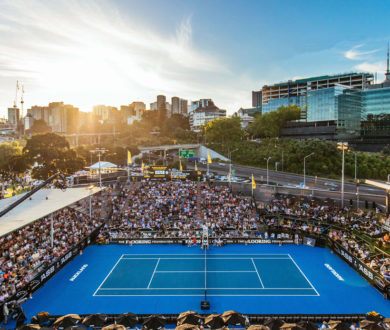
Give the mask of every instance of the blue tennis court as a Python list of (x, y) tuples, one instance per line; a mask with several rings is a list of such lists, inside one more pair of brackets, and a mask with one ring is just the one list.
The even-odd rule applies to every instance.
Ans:
[(390, 301), (383, 298), (380, 293), (342, 260), (326, 248), (289, 245), (228, 245), (220, 248), (212, 247), (207, 251), (207, 258), (205, 263), (204, 252), (199, 246), (188, 247), (179, 245), (112, 245), (100, 246), (94, 245), (85, 249), (82, 255), (77, 256), (26, 301), (24, 307), (28, 318), (44, 310), (56, 316), (71, 313), (84, 314), (99, 313), (116, 314), (128, 312), (143, 314), (152, 314), (157, 313), (174, 314), (189, 310), (201, 312), (200, 303), (204, 298), (204, 290), (206, 286), (211, 307), (210, 312), (222, 313), (227, 310), (236, 310), (245, 314), (299, 314), (364, 313), (374, 310), (385, 315), (390, 315)]
[(124, 254), (119, 259), (95, 292), (94, 296), (164, 296), (168, 295), (187, 296), (203, 296), (206, 288), (209, 296), (315, 296), (319, 294), (289, 254), (215, 254), (208, 256), (200, 254), (174, 254), (152, 255), (148, 254), (140, 255)]

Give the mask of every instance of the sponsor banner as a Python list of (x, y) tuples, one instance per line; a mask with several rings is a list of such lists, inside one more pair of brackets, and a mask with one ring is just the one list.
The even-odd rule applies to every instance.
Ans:
[(308, 237), (304, 237), (303, 240), (303, 244), (308, 246), (315, 247), (316, 243), (316, 240), (312, 238)]
[[(183, 238), (143, 238), (133, 239), (117, 238), (113, 238), (109, 240), (111, 244), (121, 244), (132, 245), (151, 244), (193, 244), (193, 239)], [(268, 239), (263, 239), (241, 238), (222, 238), (221, 241), (224, 244), (280, 244), (278, 243), (287, 244), (294, 244), (294, 240)], [(201, 239), (197, 237), (197, 244), (201, 244)], [(218, 240), (216, 239), (210, 238), (211, 242), (214, 243)]]
[(332, 249), (349, 264), (359, 273), (368, 280), (375, 285), (378, 290), (382, 292), (387, 292), (388, 283), (377, 273), (372, 270), (363, 263), (357, 258), (351, 254), (338, 243), (334, 241), (330, 240)]
[[(71, 250), (61, 257), (56, 261), (50, 265), (45, 269), (45, 265), (41, 265), (37, 270), (36, 274), (32, 280), (24, 287), (17, 291), (15, 295), (11, 297), (8, 301), (16, 300), (20, 300), (27, 297), (38, 289), (46, 282), (66, 264), (71, 260), (83, 249), (91, 242), (95, 240), (101, 228), (100, 226), (86, 238)], [(1, 309), (1, 303), (0, 306)]]

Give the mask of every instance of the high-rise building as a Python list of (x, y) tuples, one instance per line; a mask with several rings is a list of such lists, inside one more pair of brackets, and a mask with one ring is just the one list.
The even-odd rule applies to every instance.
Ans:
[(180, 102), (179, 113), (186, 116), (188, 113), (188, 100), (182, 99), (180, 99)]
[[(339, 86), (345, 88), (352, 88), (360, 90), (367, 88), (371, 85), (374, 77), (372, 73), (363, 73), (356, 72), (352, 73), (314, 77), (284, 82), (272, 85), (267, 85), (263, 86), (261, 91), (262, 97), (262, 113), (266, 113), (277, 110), (281, 106), (297, 105), (303, 108), (307, 106), (308, 98), (309, 93), (324, 89), (333, 88)], [(309, 106), (307, 110), (309, 111)]]
[(165, 110), (166, 108), (166, 97), (163, 95), (157, 95), (157, 110), (162, 111), (160, 110)]
[(211, 121), (215, 119), (224, 118), (226, 117), (226, 110), (220, 109), (217, 107), (211, 99), (200, 99), (202, 100), (194, 101), (190, 104), (193, 109), (190, 113), (190, 124), (191, 130), (198, 131), (201, 126), (205, 125)]
[(171, 102), (171, 114), (179, 114), (180, 112), (180, 98), (175, 96), (176, 97), (172, 97)]
[(62, 133), (72, 133), (77, 132), (80, 125), (79, 116), (79, 109), (71, 105), (67, 105), (62, 102), (53, 102), (46, 106), (32, 106), (27, 112), (33, 120), (44, 120), (47, 125), (51, 127), (53, 132)]
[(262, 92), (261, 90), (259, 91), (252, 91), (252, 107), (257, 108), (261, 108), (262, 104)]
[(143, 113), (146, 111), (146, 107), (145, 103), (141, 102), (132, 102), (130, 105), (126, 106), (122, 105), (120, 108), (121, 115), (122, 119), (125, 123), (130, 124), (135, 120), (140, 121), (142, 118)]
[(178, 98), (180, 97), (172, 97), (171, 102), (172, 102), (171, 107), (171, 114), (176, 114), (187, 115), (188, 111), (188, 101), (184, 99)]
[(8, 121), (13, 125), (17, 126), (19, 122), (20, 116), (20, 109), (16, 107), (12, 107), (14, 108), (8, 108)]

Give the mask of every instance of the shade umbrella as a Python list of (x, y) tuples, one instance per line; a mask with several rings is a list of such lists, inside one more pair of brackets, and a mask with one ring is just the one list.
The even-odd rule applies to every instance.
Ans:
[(39, 324), (25, 324), (17, 328), (19, 330), (37, 330), (41, 328)]
[(270, 329), (271, 330), (279, 330), (280, 328), (284, 323), (284, 321), (280, 319), (276, 318), (269, 318), (264, 321), (264, 325), (269, 327)]
[[(75, 325), (77, 326), (73, 326), (65, 328), (64, 330), (86, 330), (86, 328), (84, 326), (80, 325)], [(43, 329), (42, 327), (41, 330)]]
[(310, 321), (300, 321), (299, 320), (298, 325), (301, 327), (307, 330), (318, 330), (318, 326), (314, 323)]
[(107, 317), (105, 314), (101, 313), (95, 313), (97, 314), (92, 314), (87, 316), (83, 319), (82, 324), (88, 327), (93, 326), (101, 326), (105, 325), (107, 321)]
[(362, 320), (359, 324), (359, 325), (361, 329), (372, 330), (376, 330), (383, 329), (383, 327), (382, 327), (375, 322), (374, 321), (366, 320)]
[(263, 325), (252, 325), (248, 327), (247, 330), (269, 330), (271, 329), (267, 326)]
[(34, 323), (40, 324), (41, 325), (51, 320), (48, 318), (50, 317), (50, 313), (46, 312), (41, 312), (31, 318), (31, 322)]
[(221, 315), (217, 314), (211, 314), (205, 318), (204, 325), (209, 327), (212, 329), (219, 329), (225, 326), (225, 323)]
[(118, 316), (115, 321), (116, 323), (122, 325), (126, 327), (134, 327), (138, 322), (138, 317), (133, 313), (125, 313)]
[(75, 325), (76, 324), (80, 321), (81, 321), (81, 317), (79, 315), (75, 314), (68, 314), (58, 318), (54, 323), (53, 326), (57, 328), (61, 327), (62, 328), (70, 327)]
[(189, 324), (183, 323), (185, 324), (178, 325), (176, 328), (176, 330), (199, 330), (199, 326), (193, 324)]
[(152, 315), (147, 318), (146, 319), (143, 324), (147, 329), (158, 329), (165, 326), (166, 322), (166, 318), (160, 315)]
[(297, 323), (284, 323), (280, 328), (280, 329), (289, 330), (301, 330), (304, 328), (300, 327)]
[(192, 311), (188, 311), (180, 314), (179, 315), (177, 319), (177, 324), (178, 326), (184, 324), (198, 325), (200, 324), (202, 319), (200, 315), (196, 312)]
[(329, 328), (333, 330), (350, 330), (350, 327), (345, 323), (341, 321), (338, 321), (332, 320), (328, 322), (328, 324)]
[(226, 325), (239, 325), (240, 323), (244, 328), (246, 324), (246, 320), (245, 318), (242, 314), (232, 310), (233, 311), (227, 311), (222, 314), (222, 317)]
[(102, 328), (102, 330), (126, 330), (126, 326), (119, 324), (112, 324)]

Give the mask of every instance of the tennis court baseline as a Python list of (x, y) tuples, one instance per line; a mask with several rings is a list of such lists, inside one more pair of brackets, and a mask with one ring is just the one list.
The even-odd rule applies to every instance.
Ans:
[(203, 296), (207, 287), (207, 296), (319, 296), (317, 291), (289, 254), (209, 254), (160, 254), (156, 255), (146, 254), (123, 254), (119, 259), (94, 293), (93, 296)]

